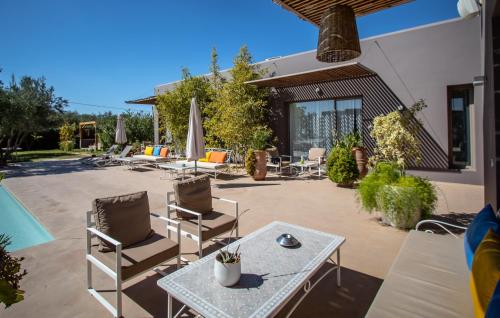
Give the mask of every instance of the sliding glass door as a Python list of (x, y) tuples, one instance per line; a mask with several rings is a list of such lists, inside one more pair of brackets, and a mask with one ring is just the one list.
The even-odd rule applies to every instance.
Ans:
[(342, 136), (355, 131), (361, 132), (361, 125), (362, 121), (361, 114), (361, 99), (326, 100), (294, 103), (290, 104), (290, 151), (292, 156), (296, 159), (302, 156), (307, 156), (309, 149), (315, 147), (325, 148), (330, 151), (337, 137), (342, 138)]

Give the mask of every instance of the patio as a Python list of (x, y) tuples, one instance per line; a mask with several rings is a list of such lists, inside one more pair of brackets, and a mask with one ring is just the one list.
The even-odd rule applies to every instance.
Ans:
[[(22, 266), (29, 271), (21, 286), (26, 292), (26, 300), (6, 310), (0, 309), (1, 317), (26, 317), (30, 316), (51, 317), (109, 317), (107, 310), (87, 293), (85, 283), (85, 214), (93, 198), (148, 190), (151, 210), (165, 212), (165, 193), (172, 190), (172, 182), (161, 178), (163, 172), (157, 169), (127, 170), (123, 167), (92, 168), (82, 165), (76, 160), (65, 160), (22, 164), (20, 168), (11, 169), (3, 182), (55, 237), (55, 241), (13, 253), (26, 258)], [(347, 240), (342, 249), (342, 288), (336, 288), (334, 275), (330, 275), (315, 288), (296, 311), (293, 317), (314, 316), (360, 317), (364, 316), (401, 246), (407, 233), (390, 227), (381, 226), (374, 216), (361, 211), (352, 189), (340, 188), (327, 179), (290, 179), (269, 176), (266, 181), (256, 182), (245, 176), (212, 178), (213, 194), (239, 201), (241, 213), (240, 235), (244, 236), (275, 220), (296, 224), (326, 232), (345, 236)], [(124, 285), (124, 314), (128, 317), (155, 317), (166, 316), (166, 295), (155, 283), (161, 277), (151, 271)], [(483, 205), (483, 186), (446, 183), (435, 183), (440, 188), (437, 213), (444, 214), (455, 212), (460, 214), (477, 212)], [(96, 288), (113, 290), (113, 283), (99, 271), (95, 271)], [(195, 244), (191, 240), (182, 240), (183, 253), (196, 251)], [(212, 245), (205, 249), (205, 253), (215, 250), (217, 246)], [(162, 234), (160, 224), (154, 223), (153, 227)], [(189, 259), (195, 259), (194, 255), (183, 255)]]

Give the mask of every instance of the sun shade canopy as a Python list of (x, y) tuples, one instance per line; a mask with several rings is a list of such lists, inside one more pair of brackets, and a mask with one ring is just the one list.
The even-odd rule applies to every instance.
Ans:
[(289, 11), (295, 14), (302, 19), (310, 22), (318, 26), (319, 26), (322, 15), (327, 9), (336, 4), (346, 5), (352, 7), (356, 16), (360, 16), (364, 15), (395, 6), (413, 1), (414, 0), (373, 0), (369, 1), (363, 0), (317, 0), (313, 1), (309, 0), (274, 0), (272, 1)]
[(155, 105), (156, 103), (156, 96), (152, 96), (148, 97), (134, 100), (131, 100), (125, 101), (125, 103), (130, 104), (140, 104), (151, 105)]
[(284, 87), (295, 86), (326, 81), (332, 81), (344, 79), (353, 78), (376, 75), (376, 73), (360, 63), (354, 62), (355, 63), (350, 63), (339, 65), (309, 71), (279, 76), (245, 82), (248, 84), (252, 84), (261, 87)]

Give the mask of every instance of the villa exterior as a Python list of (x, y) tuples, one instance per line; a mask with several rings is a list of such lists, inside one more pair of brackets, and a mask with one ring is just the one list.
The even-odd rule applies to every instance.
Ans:
[[(269, 103), (271, 113), (271, 125), (279, 142), (280, 153), (301, 157), (312, 147), (331, 148), (334, 136), (354, 131), (361, 133), (369, 152), (373, 149), (374, 143), (369, 133), (373, 117), (410, 106), (422, 98), (428, 106), (420, 116), (425, 128), (420, 135), (422, 146), (422, 164), (412, 172), (435, 180), (473, 184), (484, 184), (483, 134), (478, 133), (483, 121), (483, 105), (480, 38), (481, 21), (479, 17), (468, 19), (454, 19), (368, 38), (361, 40), (362, 56), (352, 61), (334, 64), (317, 62), (314, 50), (282, 57), (270, 58), (255, 64), (266, 71), (265, 77), (250, 84), (272, 88)], [(154, 92), (159, 95), (175, 87), (176, 82), (156, 86)], [(131, 102), (155, 104), (155, 96)], [(229, 76), (227, 69), (222, 75)]]

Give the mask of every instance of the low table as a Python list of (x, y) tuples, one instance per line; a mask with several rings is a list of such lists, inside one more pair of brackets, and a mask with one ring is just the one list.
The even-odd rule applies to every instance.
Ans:
[(314, 161), (305, 161), (304, 163), (298, 162), (294, 162), (290, 163), (290, 172), (293, 173), (293, 169), (300, 170), (297, 175), (302, 175), (306, 173), (307, 170), (309, 174), (309, 175), (313, 175), (312, 170), (312, 168), (317, 167), (319, 172), (318, 171), (318, 176), (321, 176), (321, 172), (319, 168), (319, 163)]
[[(213, 270), (216, 252), (194, 262), (171, 274), (159, 280), (157, 284), (168, 293), (168, 317), (172, 318), (172, 303), (174, 298), (197, 312), (204, 317), (271, 317), (277, 314), (297, 292), (303, 288), (305, 293), (293, 307), (290, 312), (294, 311), (312, 288), (322, 279), (333, 270), (337, 270), (337, 285), (340, 286), (340, 247), (346, 241), (343, 237), (281, 222), (273, 222), (262, 228), (229, 245), (228, 249), (233, 250), (240, 246), (242, 275), (239, 282), (234, 287), (223, 287), (214, 278)], [(283, 233), (290, 233), (299, 240), (300, 246), (293, 248), (286, 248), (279, 245), (275, 240)], [(330, 259), (334, 265), (314, 283), (310, 281), (311, 277)], [(336, 262), (331, 259), (333, 253), (337, 253)]]
[(177, 177), (181, 174), (181, 180), (184, 180), (186, 171), (194, 168), (194, 166), (189, 164), (181, 163), (177, 163), (173, 162), (175, 163), (170, 163), (158, 164), (158, 167), (165, 170), (164, 178), (166, 178), (166, 175), (167, 171), (170, 172), (170, 179), (173, 179), (173, 173), (175, 173)]

